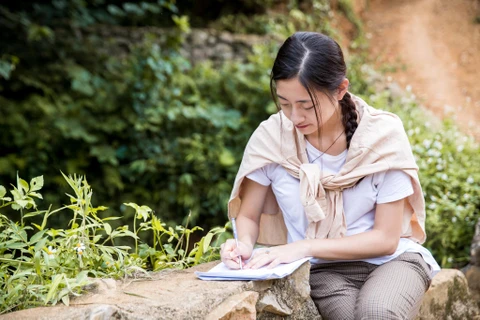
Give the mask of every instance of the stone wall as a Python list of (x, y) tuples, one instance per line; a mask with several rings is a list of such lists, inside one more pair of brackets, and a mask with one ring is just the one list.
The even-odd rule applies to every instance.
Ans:
[(209, 60), (216, 62), (231, 60), (245, 61), (247, 56), (251, 51), (253, 45), (263, 43), (269, 40), (268, 38), (255, 35), (234, 34), (227, 32), (221, 32), (209, 29), (194, 29), (187, 37), (183, 47), (183, 55), (187, 57), (190, 61), (194, 62), (202, 60)]
[(464, 271), (468, 282), (469, 288), (475, 300), (480, 304), (480, 218), (476, 225), (474, 237), (473, 236), (471, 247), (471, 259), (470, 264), (466, 267)]
[[(88, 319), (92, 320), (119, 319), (139, 320), (154, 319), (204, 319), (208, 320), (221, 319), (292, 319), (322, 319), (310, 297), (309, 276), (309, 262), (305, 263), (291, 275), (283, 279), (263, 281), (202, 281), (195, 277), (194, 270), (207, 271), (219, 262), (213, 262), (185, 270), (167, 270), (150, 274), (149, 278), (130, 279), (123, 281), (116, 281), (111, 279), (97, 280), (90, 287), (88, 293), (72, 300), (69, 306), (42, 307), (19, 311), (1, 316), (0, 319), (27, 320), (47, 319), (52, 320)], [(417, 320), (452, 319), (480, 319), (474, 301), (471, 299), (465, 277), (462, 272), (452, 269), (444, 269), (434, 279), (421, 307)]]
[[(247, 56), (251, 51), (253, 45), (264, 43), (272, 39), (272, 37), (255, 35), (237, 34), (211, 29), (192, 29), (190, 33), (185, 36), (185, 40), (182, 47), (181, 53), (193, 63), (203, 60), (212, 60), (214, 63), (229, 60), (245, 61)], [(103, 50), (105, 54), (120, 56), (130, 51), (131, 46), (143, 42), (147, 36), (162, 46), (163, 41), (166, 41), (166, 36), (175, 32), (175, 30), (152, 27), (141, 27), (131, 28), (125, 27), (113, 26), (111, 27), (97, 27), (89, 29), (81, 36), (88, 37), (95, 37), (101, 41), (98, 44), (97, 50)]]

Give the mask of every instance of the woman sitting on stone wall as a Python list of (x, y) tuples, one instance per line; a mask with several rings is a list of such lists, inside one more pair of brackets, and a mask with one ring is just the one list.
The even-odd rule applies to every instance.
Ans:
[[(229, 217), (236, 217), (239, 239), (238, 248), (232, 238), (222, 245), (221, 260), (231, 268), (257, 268), (291, 262), (304, 257), (311, 257), (311, 296), (324, 319), (410, 319), (416, 315), (423, 296), (439, 267), (429, 251), (421, 245), (425, 240), (425, 212), (423, 196), (417, 173), (418, 169), (401, 121), (396, 115), (372, 108), (361, 99), (348, 92), (349, 81), (346, 77), (346, 67), (341, 49), (333, 39), (319, 33), (299, 32), (288, 38), (280, 48), (272, 69), (271, 78), (272, 95), (280, 111), (261, 123), (248, 142), (229, 202)], [(256, 242), (276, 245), (252, 254)]]

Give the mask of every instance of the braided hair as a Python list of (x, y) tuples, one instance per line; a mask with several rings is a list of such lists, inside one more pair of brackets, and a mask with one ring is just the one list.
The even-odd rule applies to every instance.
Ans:
[[(299, 81), (306, 89), (315, 105), (318, 106), (318, 99), (316, 98), (315, 91), (323, 92), (334, 104), (333, 94), (339, 87), (345, 78), (347, 70), (342, 51), (338, 43), (328, 36), (319, 33), (311, 32), (297, 32), (288, 38), (280, 48), (272, 68), (270, 83), (270, 90), (275, 102), (277, 103), (276, 94), (274, 87), (275, 82), (279, 80), (286, 80), (298, 77)], [(357, 120), (358, 118), (355, 105), (348, 91), (339, 102), (341, 107), (342, 121), (346, 135), (347, 149), (350, 145), (350, 142), (358, 125)], [(277, 104), (277, 109), (281, 108)], [(317, 114), (317, 107), (315, 111)]]

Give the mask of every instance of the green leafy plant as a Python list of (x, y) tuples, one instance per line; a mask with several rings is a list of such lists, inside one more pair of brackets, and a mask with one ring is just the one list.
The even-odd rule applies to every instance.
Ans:
[[(28, 183), (17, 176), (17, 183), (10, 191), (13, 197), (8, 197), (6, 187), (0, 186), (0, 209), (10, 207), (20, 213), (19, 221), (15, 222), (0, 213), (0, 313), (36, 306), (54, 304), (61, 301), (68, 306), (71, 295), (79, 295), (92, 278), (102, 277), (121, 278), (140, 273), (146, 273), (147, 262), (152, 262), (149, 269), (184, 268), (205, 261), (209, 261), (218, 257), (218, 246), (212, 247), (210, 241), (224, 232), (225, 228), (214, 228), (190, 249), (189, 244), (190, 234), (199, 228), (188, 229), (182, 226), (168, 227), (145, 206), (139, 206), (133, 203), (127, 204), (136, 210), (135, 216), (145, 221), (131, 232), (126, 224), (113, 228), (110, 222), (118, 217), (99, 217), (100, 213), (108, 208), (101, 206), (95, 208), (92, 204), (93, 191), (84, 176), (67, 176), (61, 173), (73, 192), (68, 195), (71, 203), (55, 210), (31, 210), (37, 207), (34, 198), (41, 199), (39, 191), (43, 185), (43, 176), (34, 178)], [(68, 214), (72, 216), (66, 229), (56, 229), (48, 227), (48, 222), (54, 215)], [(143, 230), (153, 230), (155, 236), (153, 248), (144, 243), (138, 244), (138, 232)], [(130, 247), (116, 244), (115, 241), (125, 237), (135, 240), (135, 250), (130, 254)], [(34, 223), (26, 224), (27, 220), (41, 217), (41, 224)], [(162, 238), (165, 234), (170, 237), (165, 244)]]

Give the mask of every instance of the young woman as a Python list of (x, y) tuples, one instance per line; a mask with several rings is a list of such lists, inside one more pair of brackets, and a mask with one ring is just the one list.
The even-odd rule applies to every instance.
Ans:
[[(348, 92), (349, 83), (342, 51), (334, 40), (319, 33), (299, 32), (288, 38), (280, 49), (273, 66), (271, 76), (272, 94), (280, 111), (261, 123), (248, 142), (229, 202), (229, 217), (236, 217), (239, 239), (238, 248), (232, 238), (222, 246), (221, 259), (229, 268), (239, 268), (240, 256), (244, 268), (272, 267), (278, 264), (291, 262), (304, 257), (311, 257), (311, 295), (321, 315), (326, 319), (410, 319), (415, 316), (433, 276), (440, 268), (428, 250), (421, 246), (425, 239), (425, 212), (423, 196), (417, 173), (417, 168), (403, 125), (396, 115), (369, 107), (364, 101)], [(253, 247), (257, 243), (277, 245), (259, 251), (252, 256)]]

